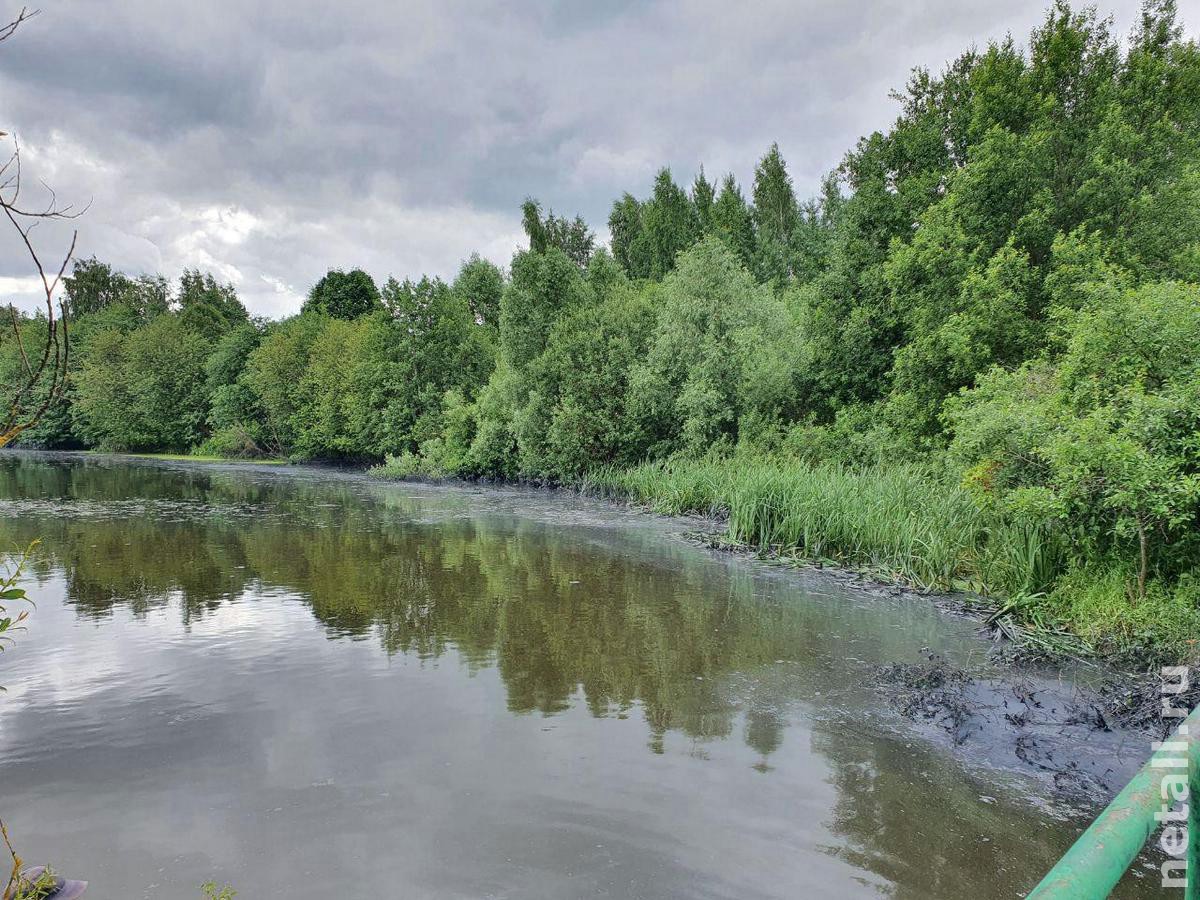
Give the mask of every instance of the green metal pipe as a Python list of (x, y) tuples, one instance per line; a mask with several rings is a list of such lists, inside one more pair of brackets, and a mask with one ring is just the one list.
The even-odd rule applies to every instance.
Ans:
[(1189, 838), (1186, 900), (1200, 900), (1200, 864), (1197, 846), (1200, 842), (1200, 729), (1199, 708), (1189, 715), (1175, 732), (1096, 819), (1030, 894), (1026, 900), (1101, 900), (1109, 895), (1152, 835), (1158, 833), (1161, 826), (1154, 816), (1163, 809), (1163, 776), (1182, 774), (1190, 784), (1188, 803)]
[(1187, 881), (1184, 900), (1200, 900), (1200, 759), (1195, 752), (1200, 744), (1200, 724), (1190, 728), (1192, 743), (1189, 806), (1189, 843)]

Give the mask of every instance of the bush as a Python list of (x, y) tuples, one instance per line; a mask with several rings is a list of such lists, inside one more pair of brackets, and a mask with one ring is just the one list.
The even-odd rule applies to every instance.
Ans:
[(399, 454), (386, 456), (384, 463), (370, 468), (368, 473), (376, 477), (395, 480), (402, 480), (425, 474), (425, 464), (423, 458), (409, 451), (404, 451)]
[(253, 436), (239, 425), (219, 428), (193, 450), (196, 456), (212, 456), (230, 458), (261, 458), (269, 455)]

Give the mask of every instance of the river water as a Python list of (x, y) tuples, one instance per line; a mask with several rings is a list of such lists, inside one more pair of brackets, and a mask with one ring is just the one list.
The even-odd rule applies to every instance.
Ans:
[[(929, 602), (880, 595), (817, 573), (798, 573), (705, 550), (684, 539), (689, 525), (565, 495), (511, 489), (394, 485), (325, 470), (139, 461), (68, 455), (0, 455), (0, 548), (42, 541), (27, 587), (38, 603), (28, 629), (0, 660), (0, 811), (24, 857), (90, 881), (98, 898), (198, 898), (204, 880), (229, 881), (243, 898), (909, 898), (1020, 897), (1054, 861), (1102, 801), (1067, 796), (1056, 781), (1002, 753), (1003, 733), (956, 741), (899, 717), (874, 683), (878, 664), (921, 660), (928, 649), (959, 665), (985, 667), (986, 643), (973, 623), (941, 613)], [(1111, 739), (1100, 750), (1116, 787), (1146, 755), (1144, 744)], [(1156, 896), (1153, 874), (1130, 883), (1120, 896)]]

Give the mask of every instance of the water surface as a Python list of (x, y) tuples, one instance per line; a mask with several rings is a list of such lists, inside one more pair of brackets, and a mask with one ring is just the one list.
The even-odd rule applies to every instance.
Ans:
[[(681, 537), (688, 525), (564, 496), (504, 489), (391, 485), (337, 472), (11, 454), (0, 456), (0, 547), (43, 541), (30, 592), (39, 602), (29, 630), (0, 660), (0, 809), (25, 856), (91, 882), (97, 898), (194, 898), (209, 877), (234, 883), (241, 898), (583, 898), (1018, 897), (1066, 848), (1087, 813), (1041, 776), (979, 761), (994, 747), (967, 753), (905, 724), (879, 695), (871, 675), (880, 662), (919, 660), (928, 647), (961, 664), (978, 665), (987, 648), (972, 623), (941, 614), (930, 604), (875, 596), (825, 577), (792, 573), (702, 550)], [(1145, 878), (1123, 896), (1154, 896)]]

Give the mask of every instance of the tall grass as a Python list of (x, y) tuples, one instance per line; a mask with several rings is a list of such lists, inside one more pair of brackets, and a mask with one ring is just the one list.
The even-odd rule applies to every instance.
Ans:
[(736, 541), (819, 559), (831, 559), (880, 571), (894, 579), (929, 588), (946, 588), (967, 574), (967, 566), (985, 528), (978, 511), (964, 491), (937, 483), (915, 469), (901, 467), (885, 470), (854, 471), (835, 465), (781, 467), (760, 461), (738, 469), (730, 492), (730, 536)]
[(726, 460), (704, 458), (695, 460), (676, 460), (649, 462), (627, 469), (604, 467), (594, 469), (585, 475), (580, 486), (586, 492), (613, 498), (624, 498), (666, 514), (694, 513), (722, 517), (729, 513), (729, 497), (734, 480), (733, 469)]
[(648, 463), (627, 470), (603, 469), (590, 473), (583, 487), (611, 496), (620, 495), (666, 513), (694, 512), (727, 516), (730, 539), (755, 548), (868, 569), (890, 579), (930, 590), (969, 587), (984, 593), (1039, 590), (1053, 581), (1058, 563), (1049, 550), (1052, 542), (1043, 528), (1005, 524), (978, 507), (966, 490), (914, 465), (857, 469), (835, 464), (812, 465), (785, 459), (735, 456), (731, 458), (680, 459)]

